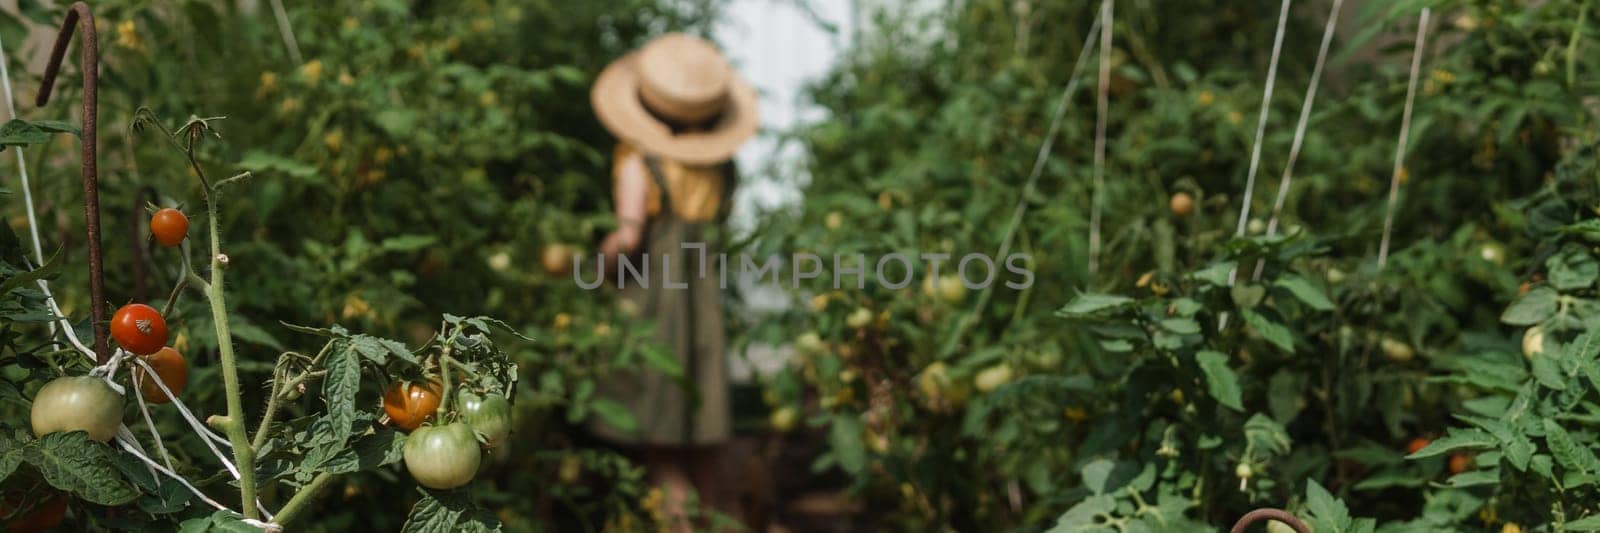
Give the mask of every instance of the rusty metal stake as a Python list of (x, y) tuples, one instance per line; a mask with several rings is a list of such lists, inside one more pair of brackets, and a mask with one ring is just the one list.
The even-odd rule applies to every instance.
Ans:
[(90, 8), (86, 3), (80, 1), (72, 4), (59, 31), (36, 98), (36, 105), (42, 107), (47, 104), (64, 55), (73, 35), (75, 25), (81, 26), (82, 110), (81, 144), (82, 148), (82, 185), (84, 196), (90, 281), (91, 305), (96, 357), (99, 365), (109, 361), (110, 355), (107, 349), (107, 320), (105, 316), (105, 304), (99, 218), (97, 163), (96, 151), (98, 50), (94, 18)]
[(1263, 508), (1251, 511), (1242, 516), (1231, 529), (1231, 533), (1243, 533), (1256, 522), (1266, 520), (1275, 520), (1285, 523), (1298, 533), (1311, 533), (1310, 529), (1297, 517), (1283, 510), (1270, 508)]

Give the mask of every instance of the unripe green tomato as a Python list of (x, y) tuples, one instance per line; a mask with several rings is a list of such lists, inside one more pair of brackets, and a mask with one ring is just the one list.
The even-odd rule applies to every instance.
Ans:
[(1544, 340), (1545, 336), (1542, 330), (1543, 329), (1536, 325), (1528, 328), (1525, 332), (1521, 342), (1522, 352), (1526, 359), (1531, 361), (1535, 356), (1544, 352)]
[(846, 325), (854, 329), (859, 329), (864, 328), (869, 325), (874, 317), (870, 309), (864, 307), (860, 307), (851, 312), (846, 318)]
[(1380, 349), (1386, 357), (1395, 362), (1402, 363), (1410, 361), (1415, 355), (1414, 349), (1403, 341), (1386, 336), (1380, 340)]
[(1266, 528), (1268, 533), (1296, 533), (1296, 530), (1291, 526), (1283, 522), (1276, 520), (1269, 520)]
[(32, 429), (37, 437), (56, 432), (86, 431), (92, 440), (107, 442), (113, 438), (121, 425), (124, 403), (124, 398), (101, 379), (87, 376), (56, 378), (40, 389), (34, 400), (30, 414)]
[(793, 406), (785, 406), (772, 411), (769, 417), (769, 422), (773, 430), (780, 433), (786, 433), (793, 430), (797, 426), (798, 412)]
[(1253, 475), (1253, 468), (1247, 463), (1241, 462), (1236, 465), (1235, 473), (1237, 478), (1244, 479), (1250, 479)]
[(976, 388), (981, 392), (986, 393), (990, 392), (1011, 381), (1014, 377), (1012, 369), (1009, 364), (1003, 362), (980, 371), (974, 378)]
[(478, 442), (471, 427), (464, 423), (457, 422), (440, 426), (426, 426), (415, 429), (408, 437), (403, 449), (403, 458), (408, 471), (419, 484), (425, 487), (438, 490), (454, 489), (466, 485), (474, 478), (482, 459)]
[(504, 443), (511, 431), (512, 426), (510, 402), (502, 395), (494, 394), (480, 395), (469, 390), (462, 390), (457, 396), (457, 407), (461, 415), (461, 421), (466, 423), (478, 434), (482, 436), (485, 445), (492, 448)]
[(1345, 280), (1346, 274), (1341, 270), (1337, 268), (1329, 268), (1326, 272), (1325, 276), (1327, 281), (1331, 284), (1338, 284)]

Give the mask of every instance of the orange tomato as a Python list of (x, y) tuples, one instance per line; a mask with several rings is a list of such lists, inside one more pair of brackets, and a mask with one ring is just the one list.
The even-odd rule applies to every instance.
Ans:
[(189, 221), (185, 214), (175, 208), (163, 208), (154, 213), (150, 221), (150, 228), (153, 236), (157, 242), (163, 246), (172, 247), (179, 245), (186, 238), (189, 225)]
[(1185, 192), (1174, 193), (1169, 202), (1169, 208), (1174, 216), (1181, 217), (1186, 217), (1192, 213), (1193, 209), (1193, 199), (1191, 195)]
[(1473, 468), (1472, 456), (1462, 452), (1453, 453), (1449, 458), (1448, 465), (1449, 471), (1453, 474), (1459, 474)]
[[(172, 347), (164, 347), (155, 353), (141, 357), (154, 371), (155, 375), (175, 394), (181, 394), (187, 382), (188, 370), (186, 358)], [(134, 366), (134, 377), (140, 381), (140, 392), (148, 403), (164, 404), (169, 402), (173, 399), (163, 392), (153, 377), (146, 373), (142, 366)]]
[(1407, 447), (1407, 452), (1410, 454), (1414, 454), (1432, 443), (1429, 439), (1418, 437), (1410, 441)]
[(383, 396), (383, 405), (385, 412), (391, 420), (392, 425), (408, 432), (414, 430), (431, 417), (439, 407), (442, 387), (436, 380), (423, 383), (405, 381), (397, 381), (386, 390)]

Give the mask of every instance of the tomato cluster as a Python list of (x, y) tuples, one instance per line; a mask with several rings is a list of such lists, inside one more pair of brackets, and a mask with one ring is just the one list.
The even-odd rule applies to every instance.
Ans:
[(410, 433), (403, 450), (403, 456), (407, 469), (420, 484), (431, 489), (446, 490), (457, 488), (469, 483), (475, 476), (482, 459), (483, 449), (502, 445), (511, 433), (511, 408), (509, 400), (501, 394), (483, 394), (465, 389), (457, 393), (454, 407), (455, 421), (440, 424), (424, 425), (436, 414), (442, 400), (441, 383), (431, 379), (426, 382), (398, 381), (388, 387), (383, 396), (383, 406), (392, 426)]

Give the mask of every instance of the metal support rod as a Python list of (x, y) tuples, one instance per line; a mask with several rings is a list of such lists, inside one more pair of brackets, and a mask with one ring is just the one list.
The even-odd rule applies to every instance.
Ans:
[(98, 45), (94, 20), (90, 7), (82, 1), (72, 4), (59, 31), (36, 98), (36, 105), (42, 107), (47, 104), (64, 56), (76, 26), (81, 27), (82, 111), (81, 145), (82, 149), (82, 184), (84, 198), (90, 280), (91, 309), (97, 364), (103, 364), (109, 361), (110, 354), (107, 348), (107, 319), (105, 315), (105, 303), (99, 217), (97, 163), (97, 105)]

